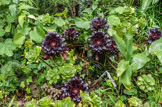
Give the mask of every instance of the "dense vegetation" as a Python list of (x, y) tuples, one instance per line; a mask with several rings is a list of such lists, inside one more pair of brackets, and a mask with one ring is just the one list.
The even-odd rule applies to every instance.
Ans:
[(5, 107), (79, 107), (161, 107), (162, 103), (162, 35), (161, 4), (160, 0), (0, 0), (0, 106)]

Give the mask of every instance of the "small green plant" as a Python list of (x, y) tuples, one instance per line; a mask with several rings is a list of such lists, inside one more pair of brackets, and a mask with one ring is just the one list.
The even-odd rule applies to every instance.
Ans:
[(128, 100), (130, 107), (138, 107), (142, 106), (142, 102), (139, 98), (135, 97), (132, 97), (128, 99)]
[(151, 91), (155, 89), (154, 87), (155, 85), (155, 81), (151, 74), (146, 75), (146, 74), (141, 75), (143, 76), (138, 76), (137, 84), (139, 88), (145, 92)]

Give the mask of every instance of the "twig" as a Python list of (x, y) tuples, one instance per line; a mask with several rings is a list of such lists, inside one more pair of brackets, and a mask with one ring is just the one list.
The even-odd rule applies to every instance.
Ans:
[(116, 70), (118, 69), (108, 60), (107, 60), (110, 65)]
[(40, 57), (38, 58), (41, 60), (52, 69), (54, 68), (54, 67), (47, 63), (45, 60)]

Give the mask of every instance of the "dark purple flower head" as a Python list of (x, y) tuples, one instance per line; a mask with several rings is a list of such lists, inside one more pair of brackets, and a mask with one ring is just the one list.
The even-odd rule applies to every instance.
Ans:
[(42, 51), (46, 54), (52, 56), (63, 54), (66, 48), (65, 45), (67, 44), (64, 42), (65, 40), (66, 39), (62, 38), (62, 35), (57, 33), (58, 32), (51, 32), (45, 35), (45, 39), (43, 39), (42, 44)]
[(101, 18), (97, 17), (96, 17), (92, 19), (91, 22), (91, 30), (95, 30), (94, 31), (101, 29), (108, 29), (108, 25), (106, 19), (102, 17)]
[(95, 30), (92, 34), (92, 35), (89, 36), (88, 40), (89, 46), (88, 46), (90, 50), (91, 48), (93, 52), (98, 52), (98, 53), (108, 50), (108, 46), (107, 45), (110, 41), (110, 40), (108, 35), (105, 35), (105, 33), (101, 31), (96, 32)]
[(64, 36), (68, 39), (73, 40), (77, 40), (78, 36), (80, 36), (79, 32), (74, 28), (68, 27), (70, 28), (67, 28), (64, 32)]
[(109, 40), (111, 41), (107, 44), (108, 48), (108, 53), (112, 55), (118, 54), (119, 50), (118, 51), (118, 47), (115, 42), (113, 38)]
[(84, 83), (83, 79), (77, 76), (75, 77), (74, 77), (70, 80), (68, 82), (64, 83), (62, 87), (61, 86), (62, 94), (60, 96), (61, 100), (62, 99), (66, 97), (70, 97), (72, 101), (75, 101), (73, 102), (78, 103), (82, 100), (80, 95), (80, 91), (87, 92), (88, 94), (88, 84), (86, 83)]
[(147, 42), (145, 43), (150, 44), (154, 41), (162, 37), (162, 31), (157, 29), (158, 28), (151, 28), (148, 32), (147, 30), (147, 34), (150, 36), (144, 40)]

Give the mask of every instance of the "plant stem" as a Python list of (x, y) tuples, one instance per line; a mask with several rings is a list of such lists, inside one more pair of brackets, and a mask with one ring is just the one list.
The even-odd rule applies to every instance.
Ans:
[(45, 60), (40, 57), (38, 58), (41, 60), (52, 69), (54, 68), (52, 65), (48, 64)]

